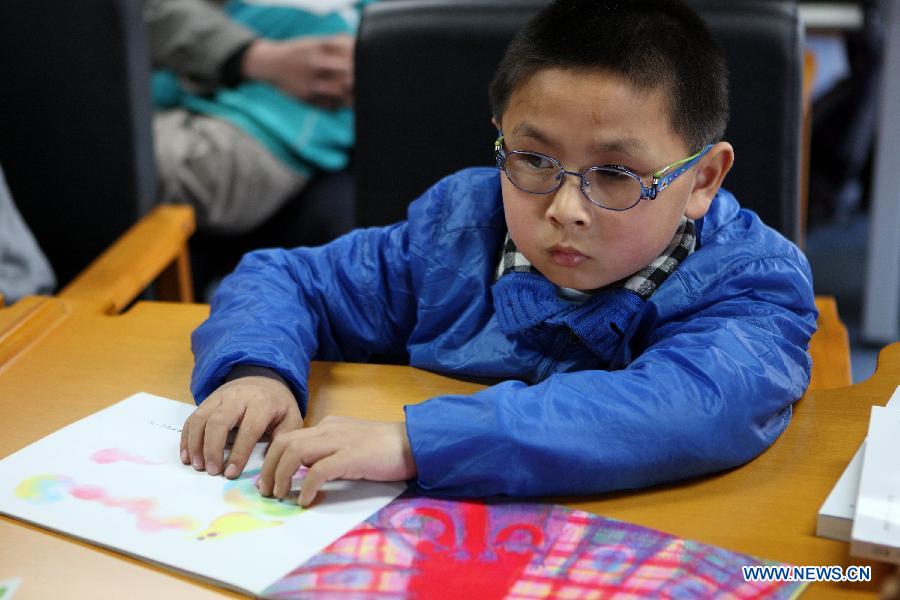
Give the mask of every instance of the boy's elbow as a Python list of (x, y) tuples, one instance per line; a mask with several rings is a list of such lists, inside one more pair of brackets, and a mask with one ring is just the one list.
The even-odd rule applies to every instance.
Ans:
[(674, 440), (667, 451), (662, 452), (653, 463), (649, 463), (640, 480), (630, 482), (629, 488), (637, 488), (676, 482), (706, 476), (740, 467), (754, 460), (766, 451), (786, 429), (791, 417), (792, 410), (790, 403), (760, 424), (749, 417), (728, 423), (713, 418), (704, 423), (697, 423), (687, 435), (683, 432), (672, 432), (674, 438), (680, 438), (680, 443)]

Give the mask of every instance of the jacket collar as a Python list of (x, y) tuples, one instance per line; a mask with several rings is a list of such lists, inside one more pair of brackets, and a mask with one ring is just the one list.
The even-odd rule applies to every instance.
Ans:
[(623, 338), (631, 320), (645, 303), (635, 292), (622, 288), (612, 288), (598, 291), (588, 300), (581, 304), (574, 304), (559, 297), (556, 286), (541, 275), (513, 271), (502, 277), (491, 287), (499, 328), (507, 335), (519, 334), (543, 324), (551, 326), (566, 326), (594, 353), (608, 361)]

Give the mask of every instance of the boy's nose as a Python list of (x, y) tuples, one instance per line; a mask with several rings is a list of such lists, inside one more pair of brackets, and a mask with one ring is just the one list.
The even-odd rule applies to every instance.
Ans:
[(552, 201), (545, 214), (548, 219), (564, 226), (578, 226), (585, 227), (591, 224), (591, 215), (589, 202), (583, 195), (580, 185), (580, 178), (564, 174), (564, 180), (561, 186), (553, 195)]

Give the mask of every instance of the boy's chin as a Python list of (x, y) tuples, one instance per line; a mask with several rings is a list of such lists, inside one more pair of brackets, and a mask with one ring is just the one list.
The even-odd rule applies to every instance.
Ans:
[(585, 292), (589, 292), (607, 286), (614, 281), (607, 277), (582, 273), (574, 273), (570, 270), (562, 272), (558, 269), (547, 269), (548, 273), (543, 273), (550, 282), (559, 287), (573, 289)]

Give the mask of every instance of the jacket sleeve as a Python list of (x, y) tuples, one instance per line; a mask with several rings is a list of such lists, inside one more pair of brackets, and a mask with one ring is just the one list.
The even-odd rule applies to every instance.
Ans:
[(212, 300), (210, 317), (191, 335), (195, 364), (192, 377), (192, 391), (198, 403), (218, 387), (235, 365), (257, 365), (275, 370), (290, 384), (305, 414), (310, 359), (341, 361), (364, 361), (371, 356), (403, 353), (415, 319), (416, 303), (410, 288), (407, 224), (400, 223), (388, 227), (357, 230), (323, 247), (257, 251), (246, 255), (233, 273), (224, 279)]
[(235, 52), (251, 43), (257, 37), (252, 31), (228, 17), (219, 7), (208, 0), (145, 0), (143, 13), (154, 67), (168, 68), (197, 87), (210, 91), (219, 84), (224, 64)]
[(418, 484), (423, 490), (450, 495), (506, 495), (525, 496), (596, 493), (649, 486), (721, 470), (747, 462), (767, 448), (788, 425), (792, 403), (802, 395), (810, 378), (808, 343), (815, 328), (816, 312), (808, 266), (792, 260), (766, 259), (729, 273), (715, 285), (715, 295), (699, 294), (675, 319), (650, 325), (642, 352), (626, 368), (615, 371), (586, 371), (557, 374), (534, 386), (511, 380), (469, 396), (444, 396), (406, 407), (407, 428), (418, 470)]

